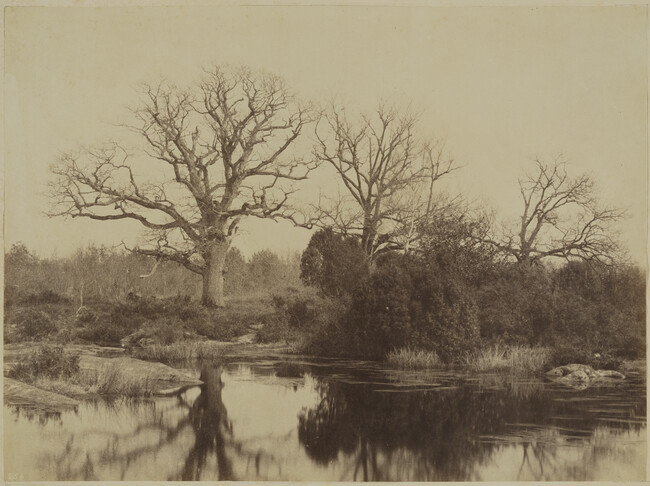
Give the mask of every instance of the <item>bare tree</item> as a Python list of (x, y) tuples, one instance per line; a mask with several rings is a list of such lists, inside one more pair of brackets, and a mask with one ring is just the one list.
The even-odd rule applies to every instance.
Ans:
[(556, 257), (568, 260), (575, 259), (612, 263), (618, 255), (620, 249), (613, 237), (611, 225), (623, 217), (624, 213), (621, 209), (600, 207), (595, 196), (596, 189), (592, 178), (586, 173), (573, 178), (567, 174), (566, 165), (560, 157), (549, 163), (545, 163), (539, 159), (535, 160), (535, 170), (519, 180), (519, 185), (523, 206), (523, 213), (515, 230), (505, 230), (500, 238), (493, 238), (487, 240), (507, 255), (513, 257), (520, 263), (536, 263), (547, 257)]
[(351, 123), (344, 108), (332, 107), (326, 112), (316, 128), (316, 142), (313, 152), (317, 161), (333, 168), (347, 193), (332, 201), (321, 200), (316, 208), (317, 225), (333, 227), (343, 234), (360, 236), (363, 249), (370, 261), (377, 252), (385, 249), (404, 248), (409, 242), (398, 241), (391, 236), (399, 234), (402, 241), (408, 229), (416, 226), (413, 218), (427, 211), (426, 207), (431, 207), (431, 196), (426, 201), (420, 195), (432, 190), (433, 183), (455, 169), (453, 160), (444, 156), (443, 145), (426, 145), (417, 140), (415, 130), (417, 122), (416, 117), (380, 106), (373, 117), (361, 116), (358, 123)]
[(86, 149), (62, 156), (52, 168), (55, 179), (50, 186), (54, 206), (51, 214), (100, 220), (136, 220), (149, 230), (146, 243), (135, 249), (138, 253), (179, 263), (203, 277), (202, 303), (207, 306), (223, 306), (223, 270), (227, 250), (242, 218), (248, 217), (286, 219), (299, 223), (300, 215), (288, 205), (290, 196), (294, 191), (293, 182), (305, 179), (315, 163), (287, 157), (288, 151), (311, 120), (309, 110), (297, 102), (279, 77), (243, 68), (228, 70), (216, 67), (205, 72), (204, 80), (194, 88), (182, 89), (164, 82), (156, 86), (145, 86), (143, 104), (133, 112), (136, 122), (129, 126), (145, 144), (145, 153), (135, 157), (115, 142), (98, 149)]

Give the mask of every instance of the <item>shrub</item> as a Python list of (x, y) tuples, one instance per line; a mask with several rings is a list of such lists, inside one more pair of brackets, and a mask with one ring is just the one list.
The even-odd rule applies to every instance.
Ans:
[(355, 294), (347, 321), (347, 327), (352, 331), (350, 336), (359, 355), (382, 359), (386, 353), (393, 348), (407, 345), (411, 333), (412, 299), (414, 294), (411, 280), (408, 270), (396, 262), (388, 262), (377, 268)]
[(101, 344), (115, 344), (139, 328), (145, 319), (131, 318), (132, 316), (116, 313), (109, 310), (98, 309), (84, 311), (82, 317), (77, 319), (77, 323), (81, 324), (81, 328), (77, 331), (77, 336), (82, 339)]
[(37, 293), (32, 293), (21, 299), (23, 304), (53, 304), (68, 303), (70, 302), (68, 298), (51, 290), (47, 289)]
[(28, 382), (33, 382), (36, 378), (44, 377), (55, 379), (71, 377), (79, 371), (79, 355), (64, 352), (63, 347), (58, 345), (41, 345), (36, 352), (29, 354), (24, 360), (17, 364), (8, 372), (8, 376), (20, 380)]
[[(257, 341), (263, 343), (283, 341), (287, 343), (295, 343), (302, 341), (301, 347), (310, 346), (316, 343), (317, 338), (322, 338), (321, 331), (334, 323), (340, 322), (346, 310), (345, 304), (342, 300), (329, 298), (312, 288), (287, 288), (281, 293), (272, 295), (272, 301), (275, 311), (261, 328), (257, 330)], [(311, 352), (323, 354), (315, 348)]]
[(345, 237), (335, 233), (331, 228), (315, 232), (301, 258), (301, 265), (300, 278), (306, 284), (318, 288), (325, 294), (332, 297), (340, 297), (351, 294), (357, 286), (368, 275), (368, 268), (366, 262), (366, 257), (357, 238)]
[(256, 331), (256, 342), (263, 343), (290, 342), (290, 341), (298, 338), (300, 334), (295, 328), (291, 326), (283, 316), (278, 316), (274, 319), (271, 319), (264, 324), (261, 328)]
[(40, 310), (27, 308), (19, 310), (13, 319), (17, 326), (16, 331), (20, 338), (27, 339), (35, 339), (47, 337), (57, 331), (58, 327), (50, 314)]
[(466, 354), (471, 353), (479, 344), (479, 328), (477, 307), (468, 288), (458, 282), (444, 277), (440, 278), (440, 274), (431, 273), (427, 276), (430, 281), (424, 286), (430, 301), (425, 310), (424, 326), (420, 324), (418, 341), (428, 344), (431, 348), (436, 350), (441, 359), (446, 362), (460, 362)]

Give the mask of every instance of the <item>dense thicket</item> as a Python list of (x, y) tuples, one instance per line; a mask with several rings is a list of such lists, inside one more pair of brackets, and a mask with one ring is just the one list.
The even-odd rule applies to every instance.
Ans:
[[(457, 216), (446, 216), (421, 227), (422, 236), (419, 248), (407, 254), (388, 254), (378, 260), (352, 293), (351, 304), (343, 320), (316, 334), (310, 350), (328, 354), (334, 352), (358, 356), (381, 357), (392, 349), (405, 346), (434, 350), (446, 362), (460, 361), (480, 345), (501, 344), (537, 345), (553, 348), (556, 361), (576, 361), (601, 363), (607, 359), (638, 358), (645, 356), (645, 280), (643, 272), (637, 267), (626, 265), (615, 266), (583, 261), (572, 261), (557, 267), (516, 263), (498, 258), (499, 254), (473, 236), (478, 224)], [(338, 269), (337, 262), (347, 259), (336, 252), (336, 262), (327, 262), (331, 253), (320, 253), (318, 285), (325, 280), (330, 288), (346, 285), (349, 276)], [(313, 251), (324, 239), (324, 234), (316, 235), (303, 257), (303, 270)], [(343, 241), (334, 236), (329, 234), (328, 241)]]

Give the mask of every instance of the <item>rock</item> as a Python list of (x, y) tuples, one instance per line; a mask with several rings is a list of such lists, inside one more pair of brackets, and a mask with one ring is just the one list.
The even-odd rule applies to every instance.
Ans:
[(617, 371), (613, 370), (598, 370), (599, 376), (602, 377), (608, 378), (625, 379), (625, 375)]
[(4, 398), (5, 404), (17, 406), (37, 412), (50, 413), (57, 413), (75, 408), (80, 402), (76, 400), (56, 393), (46, 391), (16, 380), (4, 377)]
[(193, 385), (199, 385), (204, 383), (185, 371), (178, 370), (158, 362), (151, 362), (128, 357), (106, 358), (91, 356), (80, 356), (79, 366), (82, 371), (91, 371), (98, 372), (110, 366), (117, 368), (117, 372), (122, 375), (127, 379), (138, 380), (148, 379), (155, 389), (161, 389), (170, 388), (170, 386)]
[(547, 377), (559, 383), (565, 384), (577, 389), (583, 389), (598, 381), (611, 378), (618, 379), (625, 379), (625, 375), (613, 370), (595, 370), (590, 366), (582, 364), (570, 364), (552, 369), (546, 373)]
[(138, 330), (120, 340), (120, 345), (123, 347), (129, 347), (137, 345), (139, 340), (147, 337), (147, 332), (143, 330)]

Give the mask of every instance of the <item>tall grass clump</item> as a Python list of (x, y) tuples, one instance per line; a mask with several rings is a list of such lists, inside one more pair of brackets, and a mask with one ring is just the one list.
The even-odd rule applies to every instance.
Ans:
[(153, 384), (147, 376), (143, 378), (130, 376), (120, 372), (118, 366), (114, 364), (110, 364), (97, 370), (90, 370), (84, 371), (78, 374), (75, 381), (80, 385), (84, 387), (88, 393), (96, 393), (102, 395), (117, 395), (129, 397), (147, 397), (152, 395), (154, 390)]
[(388, 353), (386, 358), (388, 363), (399, 368), (408, 369), (420, 369), (435, 368), (441, 366), (441, 360), (435, 351), (428, 351), (413, 349), (406, 347), (392, 350)]
[(543, 370), (551, 361), (552, 354), (548, 348), (517, 345), (501, 345), (498, 344), (481, 349), (465, 358), (465, 364), (470, 368), (476, 371), (489, 371), (508, 370), (516, 372), (528, 373)]
[(529, 346), (513, 345), (508, 348), (507, 356), (509, 367), (516, 370), (520, 370), (526, 372), (535, 372), (543, 370), (551, 361), (552, 354), (550, 349), (538, 346)]

